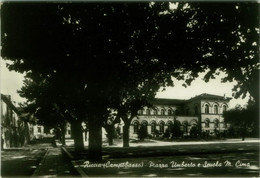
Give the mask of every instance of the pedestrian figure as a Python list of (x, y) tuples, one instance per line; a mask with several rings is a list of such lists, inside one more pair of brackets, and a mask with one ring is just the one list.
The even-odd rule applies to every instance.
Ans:
[(4, 148), (4, 139), (2, 134), (1, 136), (1, 150), (5, 149)]

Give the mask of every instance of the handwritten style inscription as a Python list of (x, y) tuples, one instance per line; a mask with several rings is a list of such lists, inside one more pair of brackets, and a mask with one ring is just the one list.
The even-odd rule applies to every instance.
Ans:
[(250, 167), (250, 163), (248, 162), (244, 162), (240, 160), (234, 161), (232, 162), (228, 160), (222, 161), (224, 162), (217, 161), (211, 162), (213, 161), (195, 162), (197, 163), (190, 161), (191, 162), (180, 161), (182, 162), (173, 161), (166, 163), (159, 163), (151, 161), (145, 162), (144, 161), (132, 163), (128, 161), (119, 163), (113, 163), (110, 161), (105, 162), (107, 163), (90, 163), (89, 161), (85, 161), (83, 164), (84, 169), (85, 168), (141, 168), (145, 167), (152, 168), (191, 168), (195, 167), (204, 168), (209, 168), (226, 167), (230, 167), (243, 168)]
[(223, 162), (218, 161), (212, 162), (210, 162), (206, 161), (197, 163), (191, 162), (184, 162), (186, 161), (178, 162), (172, 161), (169, 163), (155, 163), (151, 161), (149, 163), (149, 167), (158, 168), (184, 168), (199, 167), (206, 168), (223, 167), (238, 167), (236, 168), (243, 167), (250, 167), (250, 163), (246, 162), (243, 162), (239, 160), (236, 161), (235, 164), (233, 164), (228, 160), (227, 160)]

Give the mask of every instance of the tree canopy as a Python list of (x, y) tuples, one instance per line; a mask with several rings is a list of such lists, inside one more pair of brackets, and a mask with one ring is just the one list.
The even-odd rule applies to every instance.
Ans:
[[(184, 3), (175, 3), (174, 9), (169, 6), (169, 2), (163, 3), (157, 3), (144, 2), (142, 3), (34, 3), (4, 3), (2, 10), (2, 55), (14, 61), (10, 68), (21, 72), (26, 71), (35, 72), (42, 75), (50, 75), (58, 71), (80, 71), (81, 75), (75, 74), (78, 81), (83, 80), (87, 76), (98, 76), (93, 79), (104, 81), (103, 76), (109, 76), (111, 67), (118, 72), (125, 69), (120, 65), (115, 63), (122, 60), (127, 62), (135, 60), (140, 63), (149, 64), (159, 59), (160, 64), (168, 64), (160, 68), (171, 68), (186, 70), (189, 74), (186, 80), (188, 84), (196, 77), (197, 73), (207, 68), (211, 69), (205, 77), (207, 81), (219, 69), (227, 73), (227, 77), (222, 80), (227, 81), (237, 80), (238, 84), (235, 89), (237, 97), (249, 91), (254, 98), (258, 96), (256, 91), (258, 78), (258, 69), (259, 9), (259, 5), (253, 2), (237, 3), (200, 3), (196, 2)], [(67, 79), (72, 78), (74, 73), (70, 73)], [(185, 78), (181, 74), (177, 78)], [(105, 74), (100, 77), (99, 73)], [(70, 60), (74, 61), (72, 66)]]
[[(107, 112), (107, 108), (113, 106), (117, 107), (128, 100), (132, 105), (136, 105), (128, 97), (147, 96), (153, 96), (157, 89), (162, 86), (172, 85), (171, 76), (183, 81), (188, 85), (197, 77), (199, 72), (208, 71), (205, 77), (206, 82), (223, 70), (227, 75), (222, 81), (239, 81), (235, 89), (237, 96), (244, 95), (248, 92), (256, 101), (258, 97), (258, 78), (259, 66), (258, 62), (259, 32), (259, 4), (250, 2), (242, 3), (211, 3), (193, 2), (187, 3), (153, 2), (127, 3), (120, 2), (97, 3), (23, 3), (5, 2), (2, 6), (2, 25), (1, 29), (2, 55), (4, 59), (9, 59), (14, 62), (8, 68), (20, 72), (26, 72), (27, 77), (40, 83), (48, 82), (43, 89), (46, 94), (44, 97), (52, 99), (66, 110), (76, 113), (78, 119), (92, 121), (88, 123), (101, 126)], [(92, 125), (90, 132), (97, 131)]]
[(244, 133), (243, 137), (247, 136), (245, 134), (247, 133), (251, 135), (249, 136), (258, 137), (259, 135), (259, 107), (254, 104), (256, 103), (249, 102), (249, 103), (246, 108), (244, 108), (239, 105), (238, 105), (234, 108), (228, 111), (224, 112), (223, 116), (225, 120), (225, 122), (231, 124), (231, 126), (234, 130), (238, 130), (238, 132), (242, 132), (241, 131)]

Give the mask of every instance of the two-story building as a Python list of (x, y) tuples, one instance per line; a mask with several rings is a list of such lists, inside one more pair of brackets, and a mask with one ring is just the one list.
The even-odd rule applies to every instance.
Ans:
[(227, 129), (227, 125), (228, 124), (224, 123), (223, 112), (228, 109), (229, 102), (231, 98), (228, 98), (224, 96), (213, 95), (205, 93), (194, 97), (187, 100), (167, 99), (156, 99), (152, 101), (153, 106), (149, 108), (145, 107), (139, 111), (138, 116), (132, 120), (130, 131), (130, 136), (135, 137), (141, 125), (144, 126), (148, 133), (149, 134), (153, 135), (156, 130), (161, 134), (165, 133), (166, 129), (172, 130), (174, 122), (179, 122), (181, 129), (184, 134), (189, 135), (192, 127), (197, 126), (201, 131), (210, 134), (215, 134), (216, 130), (222, 132)]

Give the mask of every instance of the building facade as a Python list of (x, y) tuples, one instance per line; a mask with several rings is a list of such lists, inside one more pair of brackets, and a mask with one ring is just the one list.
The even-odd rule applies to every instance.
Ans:
[(216, 135), (216, 133), (221, 133), (225, 131), (228, 127), (226, 123), (224, 123), (223, 112), (227, 110), (229, 106), (229, 102), (231, 98), (228, 98), (224, 96), (213, 95), (205, 93), (192, 98), (187, 100), (165, 99), (156, 99), (152, 102), (153, 106), (149, 108), (145, 107), (139, 111), (138, 116), (132, 120), (130, 131), (130, 137), (137, 137), (137, 133), (141, 126), (145, 128), (150, 136), (154, 136), (157, 132), (157, 134), (162, 135), (168, 130), (172, 133), (173, 125), (176, 121), (180, 126), (180, 128), (184, 136), (191, 134), (191, 129), (197, 127), (203, 134), (212, 135)]
[(20, 112), (14, 104), (11, 99), (11, 95), (5, 95), (1, 94), (0, 101), (0, 107), (1, 127), (1, 149), (6, 148), (19, 147), (24, 145), (28, 143), (32, 138), (33, 133), (32, 131), (33, 129), (31, 125), (27, 122), (22, 119), (21, 118), (21, 114)]

